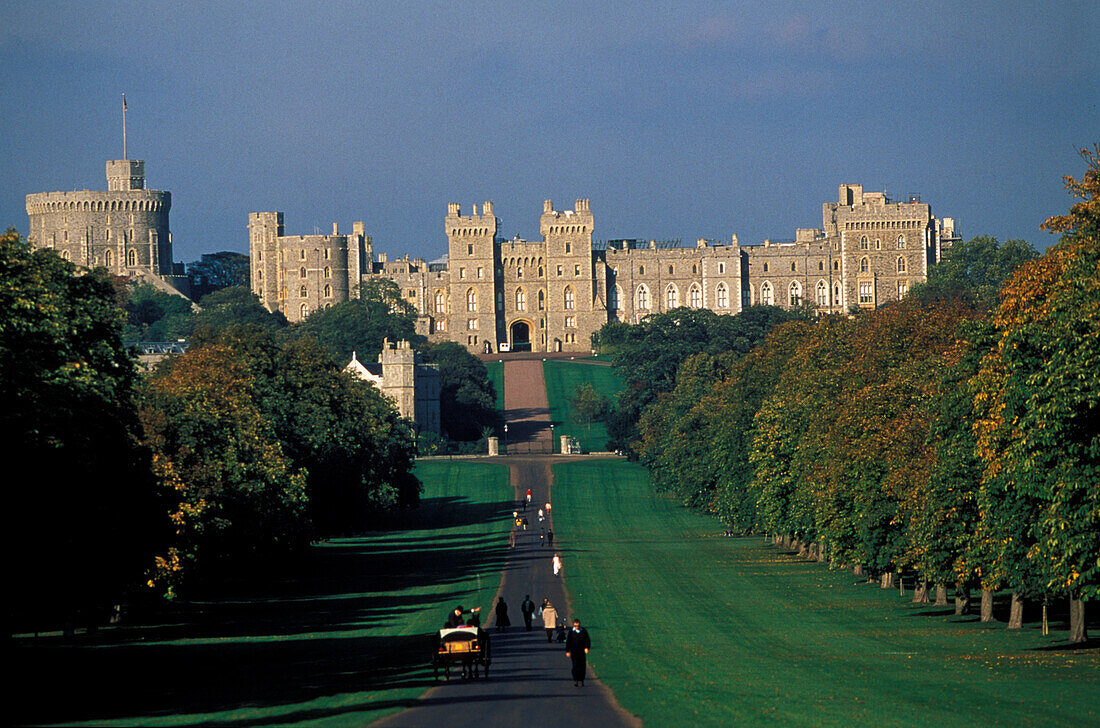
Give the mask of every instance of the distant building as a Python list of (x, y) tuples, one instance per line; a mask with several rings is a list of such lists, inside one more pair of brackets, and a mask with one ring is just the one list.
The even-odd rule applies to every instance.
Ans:
[(171, 192), (145, 189), (145, 162), (140, 160), (123, 159), (106, 162), (107, 191), (36, 192), (25, 197), (30, 226), (28, 239), (32, 245), (56, 250), (61, 257), (85, 268), (104, 267), (116, 275), (141, 278), (168, 292), (187, 295), (189, 291), (183, 264), (174, 262), (169, 224)]
[(392, 280), (418, 312), (417, 332), (433, 340), (452, 340), (475, 353), (502, 351), (589, 351), (593, 334), (609, 321), (637, 322), (648, 315), (686, 306), (733, 314), (752, 304), (811, 308), (819, 314), (849, 311), (853, 307), (872, 308), (904, 296), (912, 284), (926, 280), (929, 268), (956, 237), (953, 219), (936, 220), (929, 206), (915, 197), (899, 202), (856, 185), (840, 184), (838, 202), (822, 204), (822, 228), (798, 229), (794, 240), (741, 246), (734, 234), (728, 243), (700, 239), (693, 247), (682, 247), (678, 241), (613, 240), (593, 243), (594, 218), (587, 199), (577, 200), (573, 210), (556, 211), (548, 199), (539, 220), (541, 241), (499, 238), (499, 222), (489, 201), (464, 217), (458, 204), (449, 204), (443, 226), (448, 239), (447, 261), (374, 258), (371, 239), (357, 221), (351, 235), (341, 235), (334, 224), (332, 235), (285, 236), (282, 212), (251, 213), (249, 225), (253, 290), (270, 310), (280, 310), (292, 321), (300, 321), (313, 311), (356, 297), (360, 283), (375, 277)]
[(441, 434), (440, 415), (440, 384), (438, 367), (421, 362), (407, 341), (392, 342), (385, 340), (377, 363), (364, 363), (358, 360), (355, 351), (345, 370), (370, 383), (395, 404), (400, 415), (412, 421), (418, 432), (428, 431)]

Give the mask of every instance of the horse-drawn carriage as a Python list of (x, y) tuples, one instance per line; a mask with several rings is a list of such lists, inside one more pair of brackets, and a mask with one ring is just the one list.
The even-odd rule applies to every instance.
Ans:
[(432, 663), (435, 679), (438, 680), (441, 669), (445, 679), (449, 679), (451, 667), (460, 666), (462, 678), (477, 678), (481, 676), (488, 677), (488, 671), (491, 660), (490, 638), (487, 632), (479, 626), (461, 626), (453, 628), (443, 628), (437, 633), (433, 642), (433, 656)]

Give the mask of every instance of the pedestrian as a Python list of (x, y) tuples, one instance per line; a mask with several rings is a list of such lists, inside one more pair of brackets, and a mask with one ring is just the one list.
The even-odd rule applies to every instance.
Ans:
[(583, 686), (586, 675), (586, 658), (591, 645), (589, 634), (581, 625), (580, 620), (575, 618), (573, 622), (573, 627), (566, 639), (566, 655), (572, 662), (572, 676), (576, 687)]
[(548, 643), (552, 643), (553, 635), (557, 620), (557, 613), (547, 597), (542, 608), (542, 617)]
[(545, 542), (546, 534), (544, 529), (540, 529), (540, 544), (545, 544)]
[(514, 549), (516, 542), (516, 533), (515, 529), (511, 529), (509, 537), (509, 548)]
[(548, 516), (551, 509), (551, 505), (550, 501), (547, 501), (545, 505), (545, 509)]
[(525, 495), (526, 503), (530, 503), (532, 499), (532, 492), (530, 488), (528, 488)]
[(506, 628), (510, 626), (510, 622), (507, 610), (507, 605), (502, 595), (498, 600), (495, 609), (496, 624), (498, 632), (503, 632)]
[(547, 531), (547, 545), (552, 548), (553, 544), (554, 535), (552, 530)]
[(521, 524), (524, 531), (526, 531), (528, 526), (528, 519), (524, 516), (521, 521)]
[(553, 572), (556, 577), (561, 574), (563, 570), (561, 559), (559, 554), (555, 554), (553, 557)]
[(543, 522), (544, 518), (544, 511), (541, 509), (539, 509), (538, 514), (538, 518), (540, 523)]
[(530, 595), (526, 594), (524, 600), (521, 604), (521, 614), (522, 612), (525, 627), (525, 631), (531, 631), (533, 615), (536, 608), (534, 602), (530, 599)]

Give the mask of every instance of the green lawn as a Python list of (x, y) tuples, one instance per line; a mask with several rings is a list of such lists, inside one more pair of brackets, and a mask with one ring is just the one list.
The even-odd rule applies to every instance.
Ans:
[(578, 424), (569, 406), (569, 400), (574, 396), (577, 386), (583, 383), (589, 383), (599, 392), (613, 402), (616, 396), (625, 386), (615, 370), (609, 366), (596, 364), (585, 360), (568, 361), (564, 360), (548, 360), (543, 363), (544, 376), (550, 408), (550, 416), (555, 425), (555, 450), (560, 451), (560, 435), (570, 435), (578, 438), (585, 452), (606, 451), (607, 433), (604, 423)]
[(496, 397), (496, 402), (495, 407), (499, 410), (504, 410), (504, 389), (503, 362), (499, 361), (493, 361), (489, 362), (485, 362), (489, 380), (494, 386)]
[(974, 618), (946, 616), (942, 608), (912, 604), (894, 592), (860, 583), (852, 575), (782, 553), (757, 538), (723, 538), (720, 523), (652, 494), (645, 470), (620, 460), (569, 463), (554, 468), (554, 516), (576, 613), (593, 632), (592, 665), (626, 708), (641, 717), (647, 728), (667, 726), (1069, 726), (1100, 725), (1100, 653), (1067, 648), (1063, 623), (1046, 638), (1033, 623), (1012, 634), (999, 625), (979, 625)]
[(499, 584), (512, 498), (506, 466), (442, 461), (420, 461), (416, 472), (426, 485), (422, 503), (396, 530), (328, 542), (312, 549), (304, 565), (265, 592), (179, 606), (169, 619), (102, 630), (96, 635), (80, 635), (76, 646), (64, 645), (59, 637), (13, 639), (9, 662), (18, 669), (9, 681), (12, 704), (5, 712), (15, 724), (194, 726), (229, 725), (359, 726), (406, 706), (431, 685), (429, 634), (440, 626), (454, 603), (488, 608)]

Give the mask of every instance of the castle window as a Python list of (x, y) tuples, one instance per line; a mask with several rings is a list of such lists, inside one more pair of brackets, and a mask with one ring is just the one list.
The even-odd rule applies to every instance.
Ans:
[(876, 238), (874, 242), (875, 242), (875, 249), (880, 251), (881, 247), (881, 241), (880, 239)]
[(478, 330), (478, 319), (474, 318), (467, 319), (467, 330)]
[(860, 242), (860, 250), (869, 250), (869, 241), (867, 236), (862, 236)]
[(477, 312), (477, 291), (471, 288), (466, 292), (466, 299), (467, 311), (472, 312)]
[(790, 265), (791, 272), (796, 272), (797, 268), (796, 267), (796, 263), (794, 262), (793, 261)]
[(834, 260), (833, 263), (833, 270), (835, 271), (839, 271), (840, 267), (840, 261), (838, 260)]
[(818, 264), (818, 270), (823, 272), (824, 268), (824, 261), (819, 261)]
[(636, 309), (647, 310), (650, 308), (649, 299), (649, 289), (643, 284), (638, 287), (636, 294)]
[(897, 249), (906, 249), (906, 240), (904, 235), (899, 235), (897, 239)]
[(257, 262), (261, 262), (263, 260), (263, 256), (262, 249), (257, 249)]
[(308, 296), (307, 287), (303, 285), (303, 286), (300, 287), (299, 292), (299, 297), (301, 298), (305, 298)]
[(773, 305), (774, 300), (772, 287), (769, 281), (766, 281), (761, 284), (760, 291), (760, 299), (761, 305)]
[(719, 308), (729, 308), (728, 292), (728, 288), (724, 282), (723, 283), (719, 283), (716, 289), (716, 303)]
[(324, 269), (323, 274), (324, 278), (331, 278), (332, 276), (330, 267), (326, 266)]
[(537, 273), (540, 278), (544, 276), (544, 270), (542, 266), (538, 266), (538, 271)]
[(801, 305), (802, 301), (802, 291), (801, 284), (797, 281), (792, 281), (789, 286), (788, 295), (789, 305), (792, 307), (797, 307)]
[(566, 316), (565, 319), (565, 327), (570, 328), (576, 328), (576, 320), (574, 316)]
[(640, 265), (639, 268), (639, 275), (644, 275), (645, 273), (645, 269), (644, 265)]
[(620, 306), (621, 290), (619, 286), (615, 285), (608, 291), (608, 309), (614, 311), (619, 310)]
[(105, 251), (104, 258), (104, 265), (107, 267), (111, 267), (113, 263), (113, 258), (112, 251), (108, 249)]
[(869, 272), (869, 261), (868, 257), (864, 256), (860, 261), (859, 267), (859, 271), (862, 273)]
[(300, 255), (299, 256), (300, 260), (305, 260), (306, 256), (306, 251), (303, 249), (299, 251)]
[(414, 299), (416, 298), (417, 293), (415, 289), (409, 289), (407, 294), (407, 298)]
[(764, 261), (763, 266), (763, 272), (769, 272), (769, 263)]
[(833, 306), (840, 306), (842, 298), (842, 290), (840, 282), (835, 282), (833, 288)]
[(444, 295), (442, 290), (436, 290), (434, 298), (434, 309), (436, 314), (440, 315), (445, 313), (444, 306)]
[(556, 269), (556, 273), (559, 277), (563, 275), (563, 267), (562, 265), (558, 265)]
[(517, 278), (522, 278), (523, 276), (523, 268), (521, 267), (517, 267)]
[(309, 308), (307, 304), (304, 303), (300, 305), (300, 317), (304, 319), (308, 316)]
[(896, 267), (898, 273), (906, 273), (906, 259), (903, 257), (898, 257)]
[(301, 267), (299, 270), (299, 277), (304, 280), (307, 276), (307, 271), (305, 267)]
[(574, 266), (574, 275), (579, 277), (581, 273), (581, 269), (579, 264)]
[(818, 306), (827, 306), (829, 302), (829, 297), (828, 288), (825, 281), (821, 280), (817, 285), (816, 290), (816, 298)]
[(324, 259), (326, 260), (330, 259), (330, 249), (326, 248), (325, 250), (324, 248)]
[(679, 307), (678, 289), (675, 286), (670, 284), (666, 289), (666, 308), (670, 310)]
[(482, 279), (484, 276), (484, 271), (483, 267), (478, 267), (476, 273), (476, 275), (478, 279)]
[(263, 279), (263, 270), (258, 268), (256, 272), (256, 277), (259, 281)]
[(522, 288), (516, 290), (515, 297), (515, 307), (517, 311), (526, 311), (526, 296), (525, 292)]
[(564, 291), (564, 307), (566, 310), (570, 310), (574, 309), (574, 292), (571, 286), (567, 286)]
[(542, 311), (545, 307), (545, 293), (541, 288), (538, 292), (537, 299), (538, 310)]
[(324, 297), (328, 298), (332, 297), (332, 288), (330, 284), (326, 284), (324, 287)]
[(690, 306), (697, 309), (702, 307), (703, 304), (702, 299), (702, 289), (697, 285), (693, 285), (689, 290), (689, 298)]
[(669, 264), (668, 269), (668, 274), (670, 275), (674, 275), (674, 266)]
[(724, 274), (725, 272), (725, 263), (721, 261), (718, 265), (718, 273), (720, 274)]
[(467, 248), (468, 254), (469, 255), (473, 255), (474, 253), (474, 247), (472, 244), (468, 244)]
[(465, 279), (466, 275), (466, 270), (464, 267), (460, 267), (459, 270), (459, 278), (461, 279)]
[(129, 249), (127, 252), (127, 265), (132, 267), (137, 265), (137, 255), (135, 249)]
[(693, 264), (692, 267), (692, 274), (695, 275), (698, 273), (698, 268), (697, 264)]
[(898, 289), (898, 298), (900, 299), (904, 297), (907, 293), (908, 289), (908, 285), (907, 281), (898, 281), (897, 287)]
[(874, 297), (873, 284), (869, 282), (861, 282), (859, 285), (859, 304), (870, 304), (874, 302)]
[(565, 244), (565, 253), (567, 254), (571, 253), (571, 245), (568, 241)]

